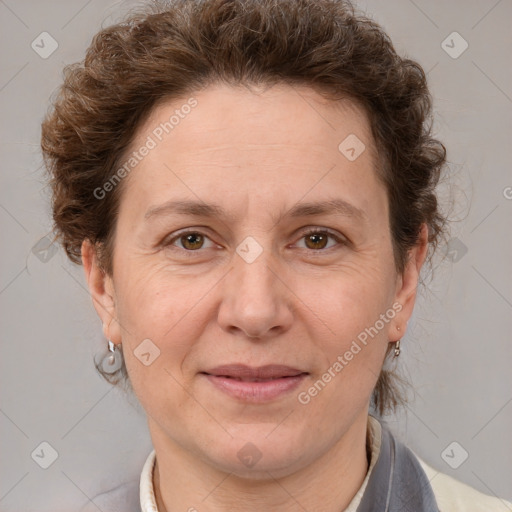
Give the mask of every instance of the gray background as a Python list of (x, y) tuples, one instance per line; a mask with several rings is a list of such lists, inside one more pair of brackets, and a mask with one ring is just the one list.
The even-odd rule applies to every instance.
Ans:
[[(451, 1), (399, 0), (380, 2), (367, 0), (357, 3), (385, 27), (399, 51), (419, 61), (427, 71), (436, 106), (436, 132), (449, 149), (448, 180), (442, 190), (444, 199), (456, 201), (451, 216), (456, 218), (449, 247), (441, 247), (434, 274), (422, 290), (404, 342), (400, 364), (416, 390), (408, 406), (398, 415), (388, 419), (390, 425), (427, 463), (486, 493), (512, 500), (512, 422), (511, 323), (512, 301), (511, 244), (512, 178), (510, 171), (512, 138), (511, 35), (512, 3), (508, 0)], [(36, 243), (51, 230), (48, 197), (39, 149), (40, 123), (65, 64), (81, 60), (94, 32), (119, 18), (133, 3), (92, 0), (0, 1), (2, 60), (0, 82), (0, 101), (2, 110), (0, 219), (2, 242), (0, 276), (1, 340), (1, 448), (0, 511), (75, 511), (95, 494), (138, 474), (151, 446), (143, 413), (134, 399), (130, 401), (96, 375), (91, 358), (107, 346), (84, 282), (82, 269), (68, 262), (60, 249), (52, 247), (46, 252)], [(42, 469), (30, 455), (45, 440), (58, 452), (58, 459), (47, 469)], [(44, 60), (30, 45), (45, 30), (59, 43), (56, 51)], [(440, 44), (456, 30), (470, 46), (457, 59), (450, 56)], [(462, 40), (447, 38), (452, 53), (461, 50)]]

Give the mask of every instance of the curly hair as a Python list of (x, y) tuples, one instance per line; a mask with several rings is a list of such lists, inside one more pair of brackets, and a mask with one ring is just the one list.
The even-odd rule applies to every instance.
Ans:
[[(403, 273), (410, 248), (417, 244), (422, 224), (428, 226), (429, 262), (443, 234), (447, 220), (440, 211), (435, 191), (446, 159), (446, 147), (432, 136), (432, 99), (422, 67), (416, 62), (397, 54), (389, 37), (377, 23), (358, 12), (347, 0), (176, 0), (168, 3), (159, 2), (96, 34), (82, 62), (66, 66), (63, 82), (42, 125), (42, 150), (51, 179), (53, 213), (55, 233), (72, 261), (80, 264), (82, 240), (89, 239), (97, 248), (100, 261), (106, 273), (112, 273), (112, 243), (122, 186), (115, 187), (104, 199), (98, 200), (94, 191), (112, 179), (141, 124), (159, 102), (184, 97), (219, 81), (232, 85), (306, 85), (333, 101), (348, 97), (362, 107), (368, 116), (375, 145), (381, 164), (375, 171), (386, 187), (389, 204), (389, 219), (396, 270)], [(372, 402), (381, 414), (396, 407), (403, 399), (391, 372), (383, 368), (373, 392)], [(127, 377), (124, 365), (119, 375)]]

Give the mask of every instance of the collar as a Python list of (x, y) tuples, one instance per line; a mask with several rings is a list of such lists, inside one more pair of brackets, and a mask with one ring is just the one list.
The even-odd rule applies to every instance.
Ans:
[(140, 503), (142, 512), (158, 512), (153, 484), (153, 474), (156, 458), (156, 453), (154, 449), (149, 455), (143, 467), (140, 480)]

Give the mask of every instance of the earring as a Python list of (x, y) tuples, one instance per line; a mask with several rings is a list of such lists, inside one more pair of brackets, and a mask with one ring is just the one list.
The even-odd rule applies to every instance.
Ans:
[(123, 361), (123, 357), (120, 345), (122, 344), (116, 345), (110, 340), (108, 340), (108, 350), (107, 354), (103, 358), (101, 366), (103, 371), (108, 374), (112, 374), (116, 372), (121, 368)]
[(395, 342), (394, 357), (398, 357), (399, 356), (401, 351), (400, 344), (400, 339)]
[[(400, 339), (395, 342), (394, 356), (397, 357), (399, 356), (401, 351), (400, 344)], [(398, 326), (396, 327), (397, 331), (400, 331), (400, 326)]]

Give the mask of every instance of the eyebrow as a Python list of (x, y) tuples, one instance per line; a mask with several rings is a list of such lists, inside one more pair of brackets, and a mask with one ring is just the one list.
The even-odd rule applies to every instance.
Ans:
[[(274, 220), (276, 224), (286, 218), (291, 218), (335, 214), (353, 218), (360, 221), (364, 221), (368, 219), (366, 213), (362, 210), (342, 199), (338, 198), (335, 199), (305, 203), (303, 202), (295, 204), (289, 211), (280, 213)], [(223, 207), (215, 203), (209, 204), (200, 201), (182, 200), (171, 200), (161, 205), (155, 206), (148, 209), (144, 216), (146, 220), (156, 216), (175, 214), (203, 217), (214, 217), (232, 219), (236, 218), (227, 212)]]

